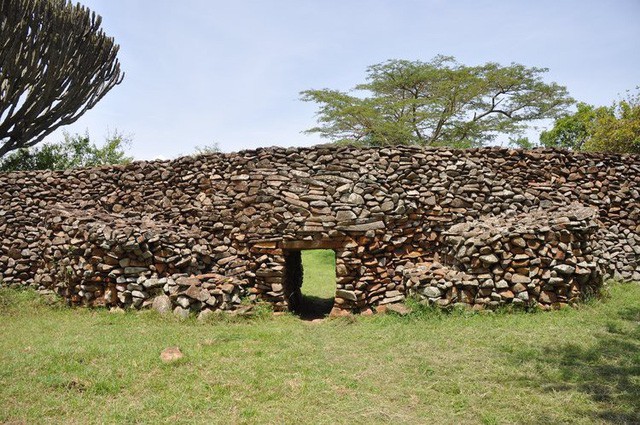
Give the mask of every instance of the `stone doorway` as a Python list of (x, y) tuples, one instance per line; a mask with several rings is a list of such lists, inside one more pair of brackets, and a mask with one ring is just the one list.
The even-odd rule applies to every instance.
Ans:
[(336, 289), (336, 252), (331, 249), (288, 249), (284, 251), (285, 267), (283, 279), (284, 293), (288, 301), (289, 309), (305, 319), (322, 318), (329, 314), (334, 304)]

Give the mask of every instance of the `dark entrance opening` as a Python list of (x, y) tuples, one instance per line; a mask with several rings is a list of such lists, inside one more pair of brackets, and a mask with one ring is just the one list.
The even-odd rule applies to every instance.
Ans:
[(289, 309), (306, 319), (321, 318), (329, 314), (333, 306), (336, 288), (336, 280), (335, 251), (328, 249), (316, 249), (314, 250), (286, 250), (285, 255), (285, 269), (284, 288), (289, 304)]

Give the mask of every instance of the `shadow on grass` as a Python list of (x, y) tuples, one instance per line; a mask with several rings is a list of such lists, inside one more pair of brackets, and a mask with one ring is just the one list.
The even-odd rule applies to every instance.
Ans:
[(537, 363), (537, 369), (542, 372), (529, 383), (551, 392), (578, 391), (587, 395), (598, 404), (599, 409), (591, 413), (598, 422), (622, 424), (640, 424), (640, 307), (631, 307), (618, 312), (619, 319), (606, 321), (605, 331), (596, 335), (597, 341), (590, 346), (568, 343), (559, 347), (547, 347), (540, 350), (524, 347), (513, 352), (515, 356), (513, 360), (519, 362), (525, 361)]
[(334, 300), (333, 298), (322, 298), (313, 296), (303, 295), (302, 296), (300, 303), (296, 310), (296, 314), (303, 320), (312, 320), (324, 318), (330, 313), (333, 306)]

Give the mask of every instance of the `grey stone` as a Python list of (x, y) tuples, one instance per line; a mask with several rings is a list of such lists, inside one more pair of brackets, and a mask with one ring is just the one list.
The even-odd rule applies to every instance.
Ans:
[(509, 285), (507, 281), (503, 279), (499, 279), (501, 280), (496, 281), (495, 286), (498, 289), (505, 289), (509, 287)]
[(336, 297), (351, 301), (357, 301), (357, 297), (355, 293), (355, 292), (342, 289), (338, 289), (337, 291), (336, 289)]
[(559, 273), (566, 276), (569, 276), (573, 274), (576, 268), (572, 266), (567, 264), (559, 264), (554, 267), (554, 270)]
[(189, 317), (190, 311), (189, 309), (184, 308), (180, 306), (176, 306), (173, 312), (174, 316), (175, 316), (181, 319), (185, 319)]
[(125, 267), (123, 272), (127, 275), (137, 275), (141, 273), (147, 272), (150, 270), (146, 267)]
[(177, 304), (183, 308), (185, 308), (185, 309), (189, 307), (191, 302), (189, 298), (185, 296), (179, 296), (176, 301)]
[(428, 297), (429, 298), (439, 298), (442, 294), (441, 290), (436, 287), (431, 286), (427, 286), (429, 287), (424, 288), (422, 292), (424, 296)]
[(172, 311), (172, 304), (169, 296), (165, 295), (161, 295), (156, 297), (155, 297), (153, 301), (152, 308), (161, 314), (166, 314)]
[(135, 290), (133, 291), (132, 292), (132, 296), (135, 298), (145, 299), (148, 298), (148, 294), (142, 291), (139, 291)]
[(356, 214), (349, 210), (341, 210), (336, 213), (336, 219), (338, 222), (342, 222), (351, 221), (357, 218)]
[(157, 288), (163, 286), (166, 281), (162, 282), (158, 279), (146, 279), (146, 280), (142, 282), (142, 284), (146, 289), (150, 289)]
[(357, 205), (362, 205), (365, 203), (364, 198), (360, 195), (356, 193), (351, 193), (348, 197), (347, 201), (352, 204)]
[(491, 265), (495, 264), (499, 262), (499, 260), (496, 256), (492, 254), (487, 254), (489, 255), (483, 255), (479, 257), (483, 264), (487, 265)]
[(563, 284), (565, 283), (565, 279), (561, 277), (552, 277), (549, 279), (549, 283), (554, 286)]
[(383, 203), (382, 203), (380, 207), (383, 212), (388, 212), (394, 209), (394, 203), (391, 201), (387, 201)]
[(511, 279), (511, 282), (515, 284), (518, 283), (523, 284), (527, 284), (531, 283), (531, 279), (527, 276), (522, 275), (518, 274), (514, 274)]
[(197, 320), (201, 321), (205, 321), (212, 317), (215, 313), (214, 310), (208, 309), (204, 309), (198, 314), (197, 319)]
[(374, 222), (361, 224), (357, 224), (342, 226), (337, 226), (337, 230), (349, 231), (353, 231), (364, 232), (372, 230), (384, 229), (385, 225), (383, 221), (376, 221)]

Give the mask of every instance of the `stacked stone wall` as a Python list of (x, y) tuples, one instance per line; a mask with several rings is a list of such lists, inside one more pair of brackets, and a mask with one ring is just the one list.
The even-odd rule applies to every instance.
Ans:
[(404, 273), (407, 292), (441, 307), (449, 307), (460, 304), (477, 308), (495, 308), (508, 304), (516, 306), (541, 308), (545, 310), (579, 302), (586, 297), (596, 295), (603, 281), (601, 270), (594, 255), (598, 248), (593, 236), (598, 226), (595, 222), (596, 210), (577, 204), (550, 211), (541, 210), (510, 216), (498, 216), (455, 225), (443, 233), (446, 247), (443, 251), (443, 264), (435, 262), (405, 268)]
[[(137, 162), (129, 165), (62, 171), (0, 173), (0, 279), (7, 285), (26, 285), (59, 292), (75, 303), (146, 306), (158, 295), (172, 296), (173, 307), (180, 296), (187, 308), (234, 308), (240, 296), (269, 301), (278, 309), (286, 309), (299, 292), (300, 279), (294, 275), (296, 252), (303, 249), (326, 248), (336, 250), (336, 308), (356, 311), (403, 300), (408, 293), (403, 271), (416, 264), (438, 261), (449, 251), (445, 233), (457, 224), (539, 210), (550, 210), (576, 203), (596, 210), (597, 237), (591, 236), (594, 242), (593, 255), (605, 274), (628, 280), (640, 280), (640, 159), (636, 156), (584, 154), (552, 150), (519, 151), (496, 148), (464, 150), (410, 148), (362, 148), (323, 146), (312, 148), (268, 148), (235, 153), (185, 157), (170, 161)], [(175, 279), (191, 276), (209, 276), (194, 286), (219, 290), (225, 278), (237, 287), (226, 302), (221, 298), (212, 306), (186, 294), (186, 289), (155, 291), (143, 291), (145, 279)]]

